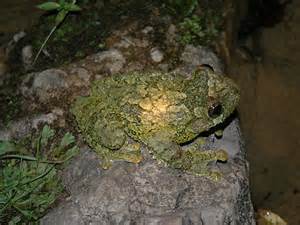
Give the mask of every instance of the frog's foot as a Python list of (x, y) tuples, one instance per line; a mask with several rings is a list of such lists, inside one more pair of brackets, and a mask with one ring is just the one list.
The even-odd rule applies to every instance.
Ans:
[(200, 173), (191, 171), (191, 173), (197, 176), (203, 176), (208, 178), (216, 182), (220, 180), (222, 178), (222, 174), (220, 172), (216, 171), (209, 171), (206, 169), (205, 169)]
[(96, 150), (97, 153), (101, 159), (101, 167), (104, 169), (109, 169), (112, 165), (113, 161), (125, 161), (137, 164), (143, 159), (142, 156), (140, 149), (140, 145), (138, 144), (129, 144), (124, 147), (118, 150), (113, 150), (103, 147), (97, 147)]
[(223, 161), (223, 162), (228, 160), (228, 155), (226, 151), (222, 149), (218, 149), (220, 150), (207, 150), (203, 151), (199, 150), (188, 150), (184, 152), (183, 152), (182, 156), (183, 158), (186, 157), (193, 162), (207, 162), (207, 163), (211, 161)]
[(101, 165), (102, 169), (106, 169), (105, 170), (109, 169), (112, 165), (112, 163), (113, 161), (109, 159), (105, 158), (102, 157), (101, 160)]
[(183, 151), (181, 157), (175, 160), (172, 164), (175, 168), (179, 168), (184, 170), (188, 172), (189, 173), (200, 176), (204, 176), (209, 178), (215, 181), (218, 181), (222, 176), (223, 175), (219, 172), (215, 171), (210, 171), (208, 167), (208, 163), (210, 162), (217, 161), (225, 161), (229, 158), (228, 157), (227, 153), (223, 150), (209, 150), (205, 151), (193, 150)]
[(225, 150), (221, 149), (214, 151), (215, 153), (215, 160), (225, 162), (228, 160), (228, 154)]
[(138, 143), (133, 143), (131, 144), (127, 144), (122, 147), (119, 151), (115, 152), (114, 159), (117, 160), (122, 160), (133, 163), (137, 164), (143, 160), (143, 158), (141, 152), (141, 145)]
[(217, 138), (221, 138), (223, 135), (224, 131), (221, 129), (217, 130), (214, 132), (214, 133)]

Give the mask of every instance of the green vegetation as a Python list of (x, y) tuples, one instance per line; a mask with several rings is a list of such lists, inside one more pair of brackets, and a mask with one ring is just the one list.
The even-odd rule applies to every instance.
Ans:
[(47, 42), (51, 36), (59, 26), (64, 20), (68, 14), (70, 12), (74, 12), (79, 11), (82, 9), (80, 7), (76, 5), (76, 1), (78, 0), (72, 0), (72, 2), (67, 2), (64, 0), (60, 0), (57, 2), (46, 2), (39, 5), (37, 7), (43, 10), (48, 11), (57, 11), (57, 14), (55, 20), (55, 24), (48, 35), (45, 39), (40, 48), (33, 62), (33, 66), (34, 65), (39, 56)]
[(198, 5), (198, 0), (165, 0), (165, 3), (167, 8), (172, 14), (176, 15), (180, 15), (184, 17), (191, 15)]
[(180, 40), (182, 44), (194, 44), (209, 45), (214, 41), (215, 41), (219, 34), (221, 30), (222, 24), (221, 16), (217, 15), (217, 13), (213, 11), (209, 10), (208, 10), (200, 16), (196, 15), (194, 15), (190, 17), (185, 18), (179, 25), (181, 33), (181, 40)]
[(222, 28), (222, 3), (218, 0), (211, 1), (207, 2), (199, 0), (165, 0), (165, 7), (169, 13), (177, 17), (177, 21), (181, 37), (179, 41), (184, 45), (189, 44), (211, 45), (215, 41), (219, 34)]
[(0, 141), (0, 224), (18, 225), (19, 224), (39, 224), (38, 220), (55, 201), (63, 189), (62, 185), (58, 176), (58, 168), (75, 155), (80, 150), (75, 144), (74, 136), (67, 132), (55, 146), (55, 131), (46, 124), (40, 133), (35, 137), (20, 141), (17, 143), (10, 141)]
[[(103, 36), (107, 35), (107, 30), (111, 29), (113, 22), (118, 15), (116, 10), (114, 11), (106, 6), (105, 10), (102, 8), (105, 6), (98, 5), (93, 1), (90, 0), (86, 1), (76, 1), (82, 11), (79, 13), (69, 13), (65, 19), (56, 28), (52, 27), (57, 23), (58, 10), (54, 10), (48, 11), (40, 17), (38, 22), (32, 29), (24, 41), (24, 44), (29, 44), (33, 46), (33, 50), (40, 53), (35, 56), (39, 60), (35, 60), (34, 70), (43, 70), (47, 68), (55, 67), (60, 65), (65, 64), (93, 53), (103, 48), (103, 45), (99, 44), (103, 42)], [(18, 65), (18, 69), (22, 71), (22, 64)], [(50, 36), (49, 30), (53, 31)]]
[(0, 120), (0, 124), (2, 122), (6, 127), (18, 114), (21, 110), (21, 100), (20, 96), (14, 93), (13, 94), (9, 94), (2, 96), (1, 97), (2, 92), (0, 95), (0, 110), (3, 114), (3, 116)]

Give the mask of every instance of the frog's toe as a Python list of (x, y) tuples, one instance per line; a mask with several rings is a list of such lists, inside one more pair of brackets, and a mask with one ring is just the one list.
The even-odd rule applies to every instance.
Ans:
[(126, 154), (126, 156), (123, 156), (123, 159), (126, 161), (137, 164), (141, 162), (143, 159), (143, 158), (140, 152), (139, 152), (135, 154), (134, 153), (130, 154)]
[(217, 182), (218, 181), (222, 178), (222, 174), (220, 172), (216, 171), (210, 171), (208, 175), (208, 179), (209, 178), (212, 180)]
[(217, 154), (216, 157), (217, 155), (216, 159), (220, 161), (224, 161), (223, 162), (228, 160), (228, 153), (224, 150), (220, 149), (222, 150), (218, 150), (216, 154)]
[(106, 159), (101, 159), (101, 164), (100, 164), (102, 169), (108, 170), (107, 169), (111, 168), (112, 164), (112, 160)]
[(222, 178), (223, 175), (220, 172), (216, 171), (211, 171), (206, 170), (202, 171), (189, 171), (193, 174), (197, 176), (200, 176), (208, 178), (213, 181), (217, 182), (218, 181)]

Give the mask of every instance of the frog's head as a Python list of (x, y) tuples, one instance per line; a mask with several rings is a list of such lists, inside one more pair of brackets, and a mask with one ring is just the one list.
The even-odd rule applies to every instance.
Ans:
[(213, 70), (209, 69), (201, 69), (194, 73), (190, 84), (200, 84), (197, 91), (201, 96), (201, 104), (197, 104), (199, 105), (194, 108), (194, 113), (197, 118), (199, 118), (200, 123), (205, 123), (205, 126), (201, 130), (205, 130), (218, 124), (223, 122), (235, 109), (239, 101), (239, 88), (232, 80), (227, 77), (220, 75), (216, 74)]

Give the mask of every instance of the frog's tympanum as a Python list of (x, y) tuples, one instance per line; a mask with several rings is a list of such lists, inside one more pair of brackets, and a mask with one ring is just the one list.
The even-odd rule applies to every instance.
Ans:
[(182, 149), (183, 144), (192, 142), (198, 135), (224, 121), (236, 108), (239, 98), (239, 89), (229, 78), (217, 75), (213, 72), (208, 70), (198, 70), (192, 74), (190, 80), (180, 74), (155, 72), (141, 73), (136, 72), (116, 75), (95, 81), (92, 86), (91, 94), (87, 97), (78, 97), (72, 108), (72, 112), (75, 116), (79, 127), (86, 141), (101, 157), (103, 168), (109, 168), (114, 160), (123, 160), (135, 163), (139, 163), (142, 159), (140, 144), (147, 146), (153, 158), (167, 166), (186, 171), (192, 174), (201, 175), (217, 180), (220, 176), (219, 172), (211, 171), (206, 167), (210, 161), (226, 161), (228, 157), (224, 150), (209, 150), (203, 151), (192, 146), (188, 148)]

